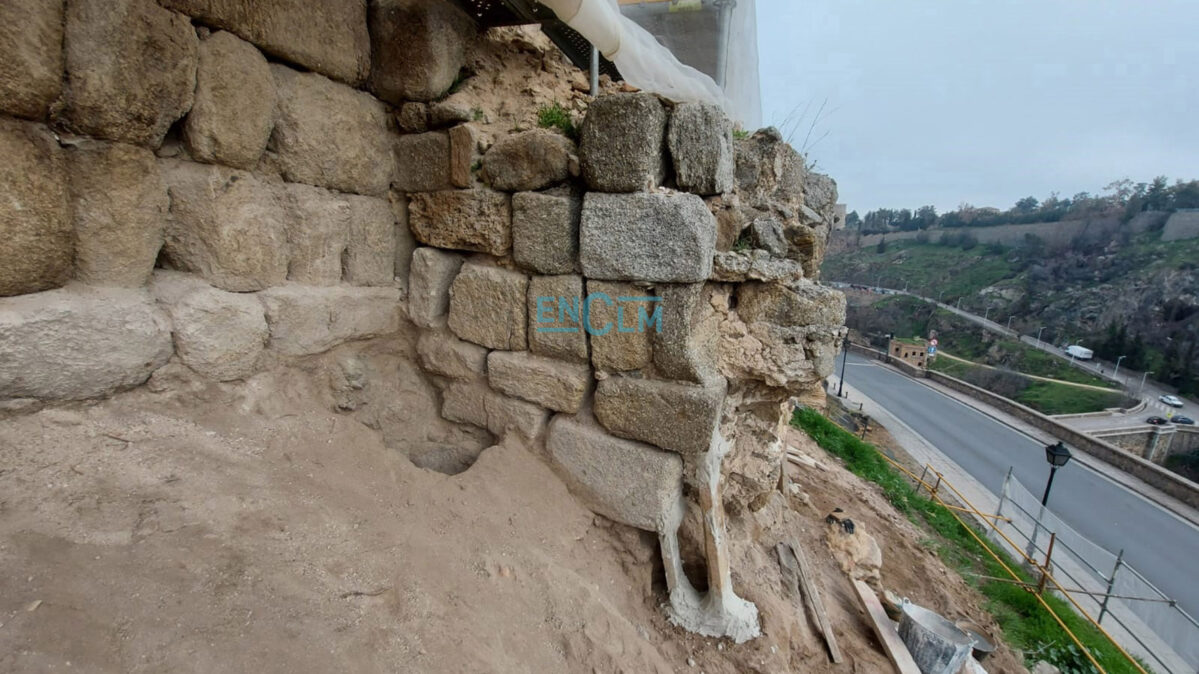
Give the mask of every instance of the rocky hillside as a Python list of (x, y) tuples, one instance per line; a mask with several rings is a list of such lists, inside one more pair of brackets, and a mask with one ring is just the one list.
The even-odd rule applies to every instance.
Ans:
[(825, 279), (903, 289), (953, 304), (1004, 323), (1012, 316), (1011, 327), (1029, 335), (1044, 326), (1043, 338), (1054, 343), (1078, 342), (1095, 349), (1099, 356), (1128, 356), (1123, 365), (1152, 371), (1187, 394), (1199, 392), (1199, 240), (1162, 242), (1160, 230), (1136, 234), (1120, 232), (1104, 241), (1073, 240), (1069, 245), (1050, 246), (1031, 236), (1021, 246), (982, 245), (970, 240), (917, 240), (830, 251), (825, 263)]

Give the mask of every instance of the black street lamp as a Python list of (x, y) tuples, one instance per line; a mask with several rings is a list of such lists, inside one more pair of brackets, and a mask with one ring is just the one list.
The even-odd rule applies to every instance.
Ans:
[(1071, 457), (1070, 452), (1060, 441), (1053, 445), (1048, 445), (1045, 447), (1046, 459), (1051, 466), (1051, 470), (1044, 492), (1041, 502), (1042, 507), (1046, 505), (1055, 474), (1057, 469), (1067, 464)]
[(847, 336), (843, 341), (843, 346), (844, 350), (840, 382), (838, 390), (837, 397), (841, 398), (844, 384), (846, 364), (850, 344), (850, 340)]

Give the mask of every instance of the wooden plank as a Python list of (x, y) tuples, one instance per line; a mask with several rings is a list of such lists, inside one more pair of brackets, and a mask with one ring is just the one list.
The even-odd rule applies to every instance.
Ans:
[(853, 585), (860, 600), (871, 620), (874, 630), (886, 653), (894, 665), (898, 674), (921, 674), (919, 669), (907, 648), (890, 620), (873, 590), (865, 583), (859, 580), (852, 580)]
[(782, 564), (797, 577), (798, 584), (802, 589), (802, 596), (807, 599), (807, 604), (811, 606), (812, 611), (816, 618), (817, 626), (827, 645), (831, 661), (838, 664), (844, 660), (840, 651), (821, 597), (813, 582), (813, 575), (800, 547), (779, 542), (777, 549), (778, 555)]

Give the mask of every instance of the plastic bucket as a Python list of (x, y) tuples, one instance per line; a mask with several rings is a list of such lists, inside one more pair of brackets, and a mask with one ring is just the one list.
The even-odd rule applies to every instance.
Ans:
[(922, 674), (957, 674), (965, 662), (971, 655), (974, 639), (948, 620), (932, 611), (911, 603), (904, 603), (898, 629), (899, 635), (909, 650)]

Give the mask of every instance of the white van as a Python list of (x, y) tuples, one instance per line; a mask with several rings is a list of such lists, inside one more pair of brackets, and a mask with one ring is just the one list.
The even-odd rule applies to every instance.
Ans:
[(1093, 358), (1093, 351), (1079, 345), (1069, 345), (1065, 350), (1068, 355), (1080, 360), (1089, 360)]

